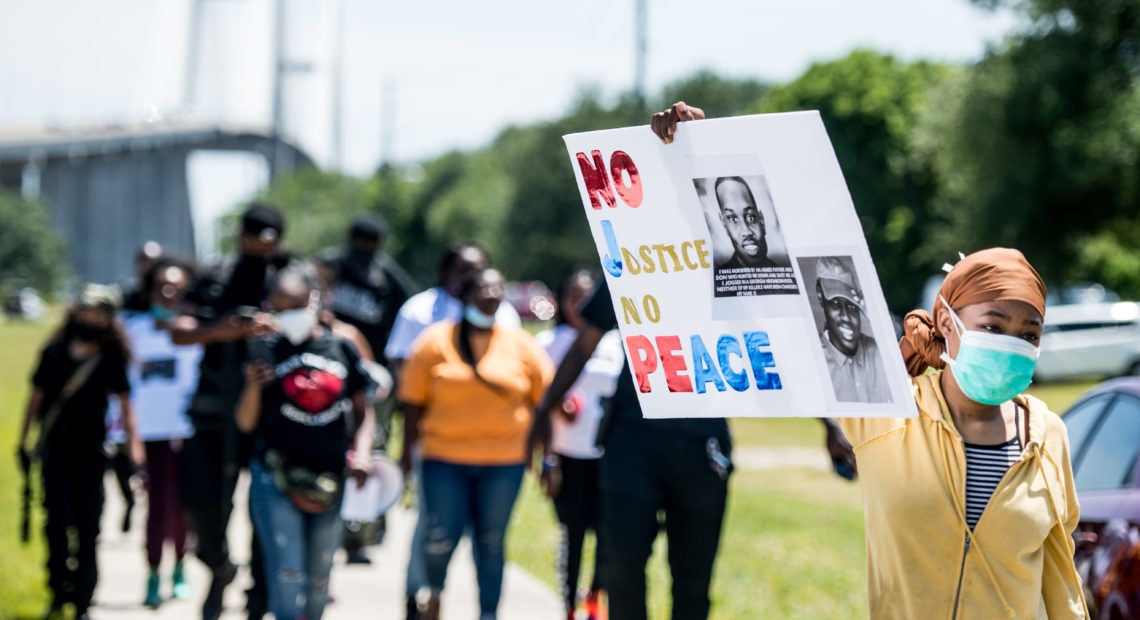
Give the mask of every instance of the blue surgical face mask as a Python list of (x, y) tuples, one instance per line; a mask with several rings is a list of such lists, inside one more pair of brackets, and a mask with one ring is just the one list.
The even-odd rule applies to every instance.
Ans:
[(489, 329), (495, 324), (495, 316), (485, 314), (475, 306), (471, 304), (466, 304), (464, 310), (464, 319), (473, 326), (483, 329)]
[(168, 308), (156, 303), (152, 303), (149, 311), (152, 317), (159, 321), (168, 322), (172, 320), (177, 316), (177, 312), (175, 310)]
[(958, 385), (966, 396), (975, 402), (996, 406), (1013, 398), (1029, 387), (1039, 354), (1037, 347), (1021, 338), (979, 331), (967, 331), (962, 321), (943, 299), (960, 335), (960, 342), (956, 360), (943, 353), (941, 357), (948, 365)]

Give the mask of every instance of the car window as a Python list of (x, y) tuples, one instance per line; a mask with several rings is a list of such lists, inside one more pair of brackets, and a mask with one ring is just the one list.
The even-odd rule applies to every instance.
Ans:
[(1092, 436), (1082, 456), (1076, 471), (1076, 483), (1078, 491), (1087, 490), (1101, 490), (1122, 488), (1130, 482), (1132, 470), (1140, 447), (1140, 399), (1122, 394), (1113, 402)]
[(1106, 406), (1107, 406), (1115, 395), (1111, 393), (1103, 393), (1080, 403), (1071, 409), (1064, 415), (1063, 420), (1067, 427), (1069, 437), (1071, 454), (1074, 466), (1078, 463), (1083, 451), (1085, 440)]

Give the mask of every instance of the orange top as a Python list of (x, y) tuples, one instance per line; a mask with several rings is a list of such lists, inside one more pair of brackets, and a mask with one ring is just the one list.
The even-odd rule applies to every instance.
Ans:
[(398, 395), (403, 402), (425, 408), (420, 423), (421, 450), (423, 458), (471, 465), (500, 465), (525, 463), (526, 457), (525, 444), (533, 410), (553, 376), (553, 366), (547, 355), (524, 329), (496, 326), (489, 332), (471, 332), (472, 350), (477, 361), (478, 377), (462, 358), (458, 349), (458, 325), (445, 321), (430, 326), (420, 335), (400, 373)]

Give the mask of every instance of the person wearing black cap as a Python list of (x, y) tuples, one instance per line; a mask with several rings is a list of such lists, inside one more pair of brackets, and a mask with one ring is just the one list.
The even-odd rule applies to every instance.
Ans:
[(358, 328), (365, 336), (379, 363), (386, 365), (388, 361), (384, 354), (385, 345), (400, 307), (418, 288), (410, 276), (383, 249), (387, 234), (387, 224), (378, 216), (359, 216), (353, 220), (349, 229), (347, 243), (344, 247), (326, 249), (318, 254), (318, 261), (330, 281), (331, 305), (337, 318)]
[[(242, 367), (246, 357), (246, 339), (275, 331), (273, 318), (261, 310), (274, 275), (292, 261), (279, 247), (285, 228), (282, 214), (270, 204), (254, 203), (243, 212), (238, 240), (238, 254), (204, 270), (185, 297), (194, 313), (181, 315), (171, 322), (172, 341), (177, 345), (204, 344), (198, 388), (191, 398), (187, 413), (194, 426), (194, 434), (186, 443), (181, 496), (198, 540), (196, 555), (210, 570), (212, 580), (202, 607), (204, 620), (215, 620), (221, 613), (224, 588), (235, 578), (236, 568), (230, 560), (226, 535), (239, 468), (247, 465), (251, 447), (249, 436), (238, 432), (233, 415), (243, 387)], [(255, 531), (250, 564), (253, 581), (247, 600), (249, 618), (262, 618), (266, 608), (265, 583)]]
[(820, 338), (837, 402), (861, 402), (874, 403), (890, 401), (890, 390), (880, 355), (875, 340), (864, 332), (862, 318), (866, 310), (863, 296), (854, 275), (854, 269), (847, 264), (850, 258), (827, 256), (818, 258), (815, 265), (817, 301), (823, 317), (823, 325)]
[[(331, 307), (337, 319), (353, 326), (363, 334), (379, 364), (389, 366), (384, 350), (399, 309), (418, 289), (411, 277), (383, 249), (388, 231), (386, 222), (378, 215), (362, 215), (355, 218), (349, 227), (347, 245), (326, 249), (319, 253), (316, 261), (327, 281)], [(347, 523), (344, 544), (349, 563), (370, 563), (362, 548), (368, 538), (383, 538), (385, 523), (383, 516), (373, 524)], [(382, 450), (386, 447), (391, 427), (392, 399), (384, 399), (375, 403), (376, 434), (375, 447)]]

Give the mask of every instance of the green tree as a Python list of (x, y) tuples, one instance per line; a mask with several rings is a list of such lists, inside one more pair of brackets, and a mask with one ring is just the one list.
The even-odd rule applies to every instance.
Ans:
[[(598, 268), (597, 253), (582, 206), (571, 163), (561, 136), (573, 133), (649, 123), (649, 117), (637, 118), (637, 99), (631, 95), (621, 96), (611, 105), (604, 104), (596, 93), (588, 90), (581, 93), (577, 101), (562, 118), (525, 127), (505, 129), (490, 148), (511, 179), (514, 191), (504, 194), (510, 201), (501, 219), (501, 233), (493, 243), (496, 255), (512, 277), (543, 280), (553, 288), (572, 268), (582, 265)], [(660, 108), (678, 100), (687, 99), (715, 114), (734, 115), (754, 104), (768, 87), (757, 80), (721, 78), (708, 71), (702, 71), (667, 86), (655, 100)]]
[(1140, 72), (1140, 3), (1133, 0), (985, 0), (977, 4), (1009, 7), (1019, 11), (1026, 20), (1024, 30), (990, 53), (945, 93), (943, 110), (933, 110), (922, 146), (931, 156), (945, 185), (935, 207), (951, 225), (934, 238), (932, 247), (942, 251), (1004, 245), (1020, 248), (1049, 281), (1096, 279), (1134, 295), (1140, 292), (1140, 253), (1133, 235), (1138, 227), (1136, 205), (1140, 195), (1140, 110), (1136, 79)]
[(65, 245), (52, 228), (46, 209), (42, 203), (25, 199), (16, 194), (0, 191), (0, 289), (28, 285), (49, 293), (55, 290), (66, 273)]
[[(658, 101), (658, 107), (663, 108), (679, 101), (690, 102), (701, 107), (709, 117), (720, 117), (737, 115), (753, 106), (767, 93), (771, 86), (764, 82), (750, 78), (733, 79), (720, 76), (708, 69), (703, 69), (690, 76), (667, 85)], [(638, 119), (642, 124), (648, 119)]]
[(929, 89), (948, 73), (946, 68), (924, 62), (904, 63), (888, 55), (860, 49), (841, 59), (813, 65), (793, 82), (773, 88), (751, 112), (773, 112), (812, 109), (819, 111), (844, 174), (889, 306), (897, 311), (909, 309), (917, 300), (923, 281), (943, 263), (921, 253), (931, 222), (926, 210), (938, 187), (926, 160), (912, 156), (911, 141), (921, 110), (927, 105)]
[[(348, 225), (355, 215), (369, 211), (372, 207), (371, 196), (364, 180), (342, 174), (324, 172), (314, 168), (307, 168), (279, 177), (267, 188), (256, 196), (253, 200), (268, 202), (280, 209), (287, 223), (282, 245), (302, 257), (308, 257), (324, 247), (339, 245), (345, 242)], [(244, 204), (236, 208), (219, 223), (219, 239), (223, 249), (232, 250), (241, 212), (246, 208)]]

